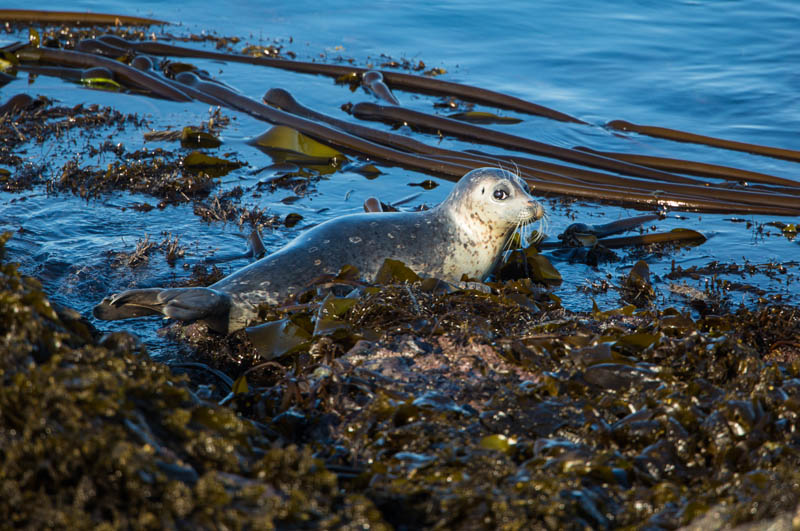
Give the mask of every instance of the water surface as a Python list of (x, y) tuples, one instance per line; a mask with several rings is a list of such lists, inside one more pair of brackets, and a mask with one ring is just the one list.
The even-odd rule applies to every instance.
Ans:
[[(290, 3), (194, 2), (188, 8), (165, 2), (74, 2), (70, 9), (152, 16), (178, 25), (152, 31), (182, 35), (206, 33), (240, 37), (239, 50), (247, 44), (275, 44), (305, 60), (332, 62), (352, 59), (357, 66), (379, 65), (389, 57), (446, 69), (443, 78), (511, 94), (579, 117), (591, 125), (567, 124), (521, 114), (522, 124), (493, 127), (553, 144), (684, 158), (771, 173), (799, 181), (797, 164), (746, 154), (648, 138), (615, 136), (601, 126), (615, 118), (748, 142), (800, 150), (800, 36), (800, 6), (793, 2), (615, 2), (482, 2), (343, 2), (334, 5), (303, 1)], [(20, 194), (0, 192), (0, 229), (17, 231), (8, 248), (25, 271), (39, 277), (54, 300), (71, 305), (86, 315), (104, 293), (136, 286), (160, 285), (188, 276), (190, 266), (210, 255), (243, 251), (247, 232), (234, 224), (206, 223), (192, 213), (191, 204), (142, 213), (124, 207), (153, 198), (118, 192), (89, 202), (66, 194), (48, 195), (42, 188)], [(555, 289), (570, 310), (588, 310), (592, 300), (577, 289), (606, 279), (615, 283), (637, 258), (647, 258), (655, 274), (663, 277), (673, 264), (702, 266), (712, 262), (785, 263), (789, 273), (775, 281), (762, 274), (745, 280), (797, 304), (800, 290), (789, 278), (797, 275), (800, 246), (766, 222), (795, 223), (797, 219), (750, 216), (731, 221), (732, 216), (674, 212), (656, 225), (660, 231), (680, 227), (700, 229), (711, 239), (702, 246), (652, 255), (621, 253), (623, 260), (593, 268), (583, 264), (556, 263), (566, 281)], [(429, 177), (399, 168), (382, 167), (383, 175), (374, 180), (343, 171), (320, 181), (315, 193), (293, 204), (282, 203), (286, 190), (243, 201), (281, 215), (299, 211), (305, 220), (293, 228), (264, 232), (267, 248), (276, 249), (309, 225), (343, 213), (359, 211), (364, 198), (374, 194), (389, 203), (421, 190), (406, 185)], [(197, 60), (192, 62), (257, 100), (271, 87), (287, 88), (304, 104), (340, 118), (349, 118), (339, 109), (343, 103), (373, 100), (369, 94), (335, 85), (332, 79), (249, 66)], [(208, 118), (208, 106), (200, 103), (181, 104), (83, 89), (54, 78), (39, 76), (29, 85), (23, 77), (0, 89), (2, 101), (19, 92), (45, 95), (67, 105), (97, 102), (146, 117), (154, 130), (196, 124)], [(253, 170), (271, 164), (270, 157), (243, 142), (269, 126), (239, 112), (223, 111), (234, 120), (223, 133), (223, 152), (234, 152), (251, 166), (225, 176), (219, 189), (253, 186), (260, 177)], [(173, 234), (187, 247), (186, 257), (171, 268), (160, 258), (140, 268), (109, 268), (110, 252), (131, 250), (146, 234), (156, 241)], [(566, 207), (554, 197), (540, 196), (550, 212), (549, 236), (553, 237), (576, 219), (593, 224), (641, 213), (630, 209), (581, 201)], [(158, 351), (165, 347), (153, 332), (158, 319), (135, 322), (95, 323), (103, 329), (125, 329), (139, 332)], [(437, 98), (397, 92), (403, 106), (431, 113)], [(447, 194), (452, 184), (442, 180), (439, 187), (422, 193), (411, 205), (437, 203)], [(130, 129), (112, 136), (130, 151), (144, 147), (141, 130)], [(400, 131), (422, 140), (459, 149), (474, 147), (468, 143)], [(37, 162), (54, 156), (48, 146), (30, 148), (26, 154)], [(614, 290), (597, 296), (603, 309), (619, 304)], [(44, 1), (36, 8), (62, 10), (63, 3)], [(221, 266), (229, 272), (247, 263), (244, 258)], [(26, 39), (26, 32), (11, 33), (4, 40)], [(679, 303), (664, 292), (660, 304)], [(693, 284), (702, 289), (707, 278)]]

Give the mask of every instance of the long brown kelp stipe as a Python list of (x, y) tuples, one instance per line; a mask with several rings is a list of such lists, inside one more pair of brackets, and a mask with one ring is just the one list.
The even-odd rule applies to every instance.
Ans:
[[(515, 168), (538, 193), (575, 196), (598, 201), (608, 201), (648, 208), (672, 208), (724, 213), (800, 215), (800, 183), (780, 177), (743, 170), (681, 160), (595, 151), (589, 148), (564, 148), (460, 121), (393, 106), (359, 103), (350, 109), (356, 118), (408, 125), (423, 132), (457, 137), (482, 146), (493, 146), (509, 150), (499, 154), (474, 150), (458, 151), (433, 146), (421, 141), (322, 114), (302, 106), (287, 91), (272, 89), (264, 97), (266, 105), (234, 91), (200, 71), (163, 75), (152, 70), (153, 62), (144, 54), (215, 59), (281, 68), (297, 72), (339, 77), (365, 73), (367, 69), (197, 50), (154, 42), (133, 42), (107, 34), (101, 38), (82, 41), (75, 46), (79, 51), (28, 46), (16, 50), (20, 68), (75, 79), (77, 69), (105, 68), (123, 85), (133, 90), (176, 101), (197, 100), (242, 111), (273, 124), (287, 126), (346, 153), (455, 180), (471, 169), (489, 164)], [(383, 72), (385, 82), (393, 87), (461, 98), (571, 122), (580, 122), (556, 111), (498, 93), (414, 75)], [(697, 177), (708, 177), (728, 182), (719, 183)]]
[(698, 176), (717, 178), (737, 182), (749, 182), (762, 183), (783, 186), (790, 190), (793, 188), (797, 190), (798, 182), (775, 176), (731, 167), (663, 157), (651, 156), (594, 150), (586, 147), (579, 146), (574, 149), (592, 153), (606, 157), (625, 161), (635, 165), (645, 166), (669, 172), (675, 172)]
[(753, 144), (716, 138), (662, 127), (639, 125), (621, 120), (615, 120), (605, 124), (610, 128), (615, 130), (633, 132), (649, 136), (681, 142), (701, 144), (725, 149), (750, 153), (796, 162), (800, 162), (800, 151)]
[[(380, 71), (388, 85), (393, 88), (417, 92), (459, 97), (465, 100), (534, 115), (538, 115), (561, 121), (577, 123), (585, 123), (579, 119), (549, 108), (508, 95), (476, 87), (420, 76), (388, 71)], [(282, 69), (300, 73), (323, 75), (336, 78), (346, 77), (355, 73), (360, 76), (369, 71), (369, 69), (350, 66), (333, 65), (264, 57), (255, 57), (194, 49), (155, 42), (130, 42), (115, 36), (103, 35), (99, 40), (127, 49), (131, 49), (143, 53), (161, 56), (200, 58), (243, 63)]]
[(66, 65), (70, 67), (87, 68), (100, 66), (105, 67), (118, 76), (125, 82), (134, 87), (150, 91), (157, 96), (176, 101), (191, 101), (190, 97), (167, 82), (154, 75), (131, 67), (121, 62), (87, 53), (66, 50), (46, 48), (26, 47), (16, 53), (21, 62), (43, 62)]
[[(457, 179), (467, 170), (497, 162), (490, 157), (482, 157), (456, 151), (424, 149), (405, 151), (411, 144), (399, 142), (397, 136), (386, 133), (376, 136), (361, 129), (349, 128), (350, 133), (295, 115), (265, 106), (219, 85), (202, 80), (189, 72), (178, 75), (178, 80), (200, 91), (225, 102), (231, 106), (272, 123), (292, 127), (310, 136), (344, 151), (353, 152), (386, 162), (437, 175)], [(578, 180), (551, 172), (543, 171), (527, 165), (518, 165), (517, 170), (537, 191), (579, 196), (597, 200), (608, 200), (656, 206), (667, 203), (672, 207), (700, 209), (715, 212), (735, 211), (745, 213), (767, 212), (780, 215), (795, 215), (800, 213), (800, 205), (795, 197), (787, 199), (780, 195), (723, 189), (710, 190), (706, 187), (660, 183), (664, 194), (653, 194), (646, 184), (609, 175), (604, 183)]]
[[(272, 89), (264, 97), (266, 102), (286, 111), (312, 120), (324, 122), (349, 133), (399, 150), (421, 153), (428, 158), (454, 162), (472, 167), (477, 167), (489, 164), (513, 166), (537, 191), (573, 195), (599, 200), (603, 199), (624, 202), (632, 201), (654, 205), (659, 203), (659, 197), (653, 195), (650, 185), (645, 181), (530, 159), (514, 157), (501, 157), (485, 154), (448, 150), (427, 145), (404, 136), (376, 130), (330, 117), (302, 106), (287, 92), (281, 89)], [(694, 202), (694, 208), (717, 211), (720, 205), (714, 205), (715, 201), (722, 199), (733, 202), (764, 204), (775, 198), (777, 194), (764, 192), (753, 195), (750, 191), (710, 188), (704, 182), (687, 180), (691, 185), (671, 183), (669, 174), (665, 174), (665, 179), (658, 186), (675, 200)], [(798, 198), (780, 198), (786, 209), (780, 209), (785, 213), (797, 210)], [(751, 212), (750, 207), (742, 207)]]
[(4, 22), (29, 23), (54, 23), (76, 25), (126, 25), (137, 26), (168, 25), (169, 22), (148, 18), (115, 14), (109, 14), (65, 11), (61, 12), (34, 10), (24, 10), (0, 9), (0, 21)]

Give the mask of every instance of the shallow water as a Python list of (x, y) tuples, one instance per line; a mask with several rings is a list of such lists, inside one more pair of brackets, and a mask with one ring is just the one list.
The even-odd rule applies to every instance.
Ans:
[[(174, 34), (206, 33), (243, 38), (238, 45), (278, 43), (302, 60), (333, 61), (352, 58), (355, 65), (381, 64), (384, 55), (446, 69), (445, 79), (508, 93), (579, 117), (593, 125), (568, 124), (524, 115), (522, 124), (493, 127), (553, 144), (691, 159), (769, 173), (800, 181), (797, 164), (741, 153), (642, 137), (618, 137), (599, 126), (615, 118), (748, 142), (800, 150), (800, 41), (800, 6), (793, 2), (619, 2), (612, 6), (584, 0), (569, 3), (553, 2), (440, 2), (434, 7), (418, 0), (402, 2), (345, 2), (320, 10), (318, 1), (262, 4), (194, 2), (187, 8), (164, 2), (75, 2), (70, 9), (149, 16), (179, 24), (164, 30)], [(49, 195), (39, 189), (21, 194), (0, 192), (0, 229), (18, 231), (9, 244), (10, 255), (41, 280), (54, 300), (73, 306), (86, 315), (104, 294), (129, 287), (157, 285), (190, 275), (189, 266), (211, 255), (243, 252), (247, 232), (232, 224), (202, 222), (188, 204), (144, 213), (122, 207), (155, 199), (121, 192), (88, 202), (67, 194)], [(753, 283), (796, 304), (800, 301), (800, 288), (787, 277), (797, 276), (800, 246), (766, 222), (797, 223), (798, 219), (757, 216), (737, 217), (752, 222), (752, 229), (726, 215), (675, 212), (655, 224), (660, 231), (680, 227), (700, 229), (710, 238), (704, 245), (647, 256), (619, 252), (624, 260), (594, 268), (582, 264), (556, 263), (565, 281), (554, 290), (571, 310), (590, 310), (592, 301), (577, 288), (608, 278), (616, 282), (638, 257), (647, 259), (655, 275), (664, 276), (674, 262), (684, 267), (712, 262), (785, 263), (789, 272), (773, 281), (763, 274), (737, 280)], [(429, 176), (397, 168), (382, 167), (383, 175), (374, 180), (343, 171), (320, 181), (314, 194), (289, 205), (279, 201), (291, 193), (279, 191), (243, 201), (278, 214), (301, 213), (305, 219), (296, 227), (263, 234), (267, 248), (276, 249), (307, 226), (338, 214), (359, 211), (364, 198), (374, 194), (389, 203), (421, 190), (407, 185)], [(181, 104), (83, 89), (55, 78), (39, 76), (29, 85), (24, 76), (0, 89), (0, 101), (20, 92), (45, 95), (66, 105), (97, 103), (145, 116), (154, 130), (196, 124), (208, 118), (208, 106), (199, 103)], [(256, 100), (272, 87), (288, 88), (304, 105), (346, 119), (339, 106), (347, 102), (372, 101), (366, 93), (335, 85), (331, 79), (256, 67), (196, 60), (195, 64)], [(243, 142), (269, 126), (239, 112), (223, 111), (235, 120), (224, 131), (222, 152), (233, 152), (251, 165), (222, 178), (221, 189), (253, 185), (262, 177), (252, 171), (270, 164), (271, 158)], [(109, 252), (131, 251), (145, 234), (160, 242), (164, 232), (178, 237), (188, 250), (173, 268), (158, 256), (139, 268), (110, 268)], [(567, 208), (548, 197), (541, 197), (548, 209), (550, 238), (574, 221), (600, 223), (641, 213), (616, 206), (577, 202)], [(158, 319), (97, 324), (102, 330), (123, 329), (140, 332), (157, 354), (165, 351), (165, 342), (155, 335)], [(403, 106), (431, 113), (437, 98), (396, 92)], [(131, 129), (110, 136), (131, 151), (143, 147), (142, 130)], [(441, 180), (438, 188), (425, 192), (410, 205), (437, 203), (453, 185)], [(28, 156), (37, 161), (54, 156), (48, 146), (28, 149)], [(614, 291), (597, 296), (601, 309), (620, 304)], [(471, 148), (470, 144), (444, 138), (442, 147)], [(63, 4), (44, 1), (36, 8), (62, 10)], [(248, 262), (243, 259), (221, 265), (228, 272)], [(4, 41), (28, 38), (23, 31), (0, 37)], [(415, 133), (415, 137), (435, 144), (439, 140)], [(662, 304), (680, 303), (663, 294)], [(703, 290), (707, 278), (691, 284)]]

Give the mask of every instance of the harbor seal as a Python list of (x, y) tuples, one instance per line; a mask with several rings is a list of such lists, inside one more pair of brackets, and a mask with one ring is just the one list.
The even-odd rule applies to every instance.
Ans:
[(543, 217), (543, 208), (530, 194), (527, 183), (515, 174), (498, 168), (478, 168), (464, 175), (444, 201), (429, 210), (417, 212), (392, 212), (352, 214), (334, 218), (307, 231), (279, 250), (233, 273), (208, 287), (132, 289), (106, 298), (93, 309), (94, 316), (105, 321), (158, 314), (184, 321), (204, 320), (215, 331), (227, 333), (243, 328), (256, 317), (258, 304), (269, 303), (274, 304), (297, 292), (314, 279), (326, 274), (336, 274), (346, 265), (355, 266), (364, 280), (372, 281), (386, 258), (400, 260), (421, 276), (434, 277), (451, 282), (460, 282), (463, 276), (483, 280), (497, 263), (510, 237), (518, 227)]

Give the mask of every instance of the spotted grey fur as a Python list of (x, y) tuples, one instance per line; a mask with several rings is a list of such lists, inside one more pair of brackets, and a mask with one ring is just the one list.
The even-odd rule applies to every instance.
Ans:
[(334, 218), (307, 231), (281, 249), (233, 273), (207, 288), (135, 289), (108, 297), (95, 307), (94, 314), (101, 319), (111, 320), (157, 314), (186, 321), (204, 320), (215, 330), (226, 333), (240, 329), (252, 321), (260, 304), (279, 302), (302, 288), (321, 275), (338, 273), (345, 264), (355, 266), (364, 280), (371, 281), (386, 258), (400, 260), (420, 275), (435, 277), (451, 282), (459, 282), (463, 275), (482, 280), (491, 272), (514, 230), (520, 225), (543, 217), (543, 208), (529, 194), (527, 183), (512, 173), (498, 168), (480, 168), (465, 174), (442, 203), (427, 211), (352, 214)]

